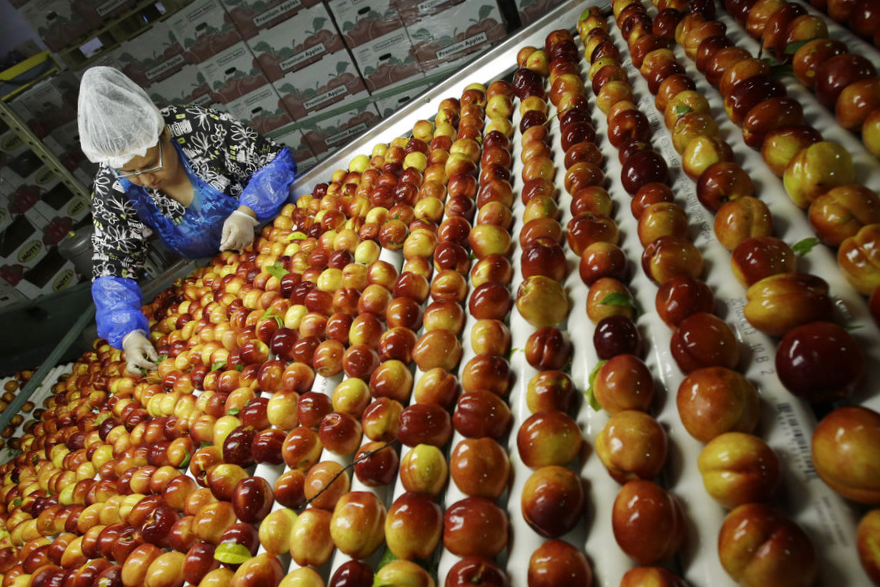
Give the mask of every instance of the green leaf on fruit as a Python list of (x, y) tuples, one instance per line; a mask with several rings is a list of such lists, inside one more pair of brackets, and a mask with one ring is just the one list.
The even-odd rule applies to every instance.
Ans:
[(169, 357), (166, 355), (159, 355), (156, 361), (154, 362), (157, 364), (162, 362), (166, 360)]
[(594, 411), (599, 411), (603, 408), (599, 403), (595, 395), (593, 388), (594, 382), (598, 372), (607, 361), (608, 360), (601, 360), (594, 368), (589, 376), (588, 380), (589, 386), (585, 392), (585, 394), (590, 405)]
[(188, 450), (184, 450), (184, 458), (179, 467), (180, 469), (184, 469), (188, 468), (191, 460), (191, 454)]
[(277, 261), (271, 265), (267, 267), (267, 272), (274, 277), (278, 278), (280, 281), (283, 277), (290, 272), (282, 266), (284, 265)]
[(509, 359), (513, 357), (515, 353), (519, 352), (523, 349), (515, 348), (513, 348), (509, 353), (508, 359), (509, 357)]
[(386, 549), (378, 565), (377, 570), (381, 569), (383, 567), (389, 563), (394, 561), (398, 559), (390, 549), (386, 548)]
[(860, 329), (864, 326), (860, 324), (849, 324), (844, 326), (844, 330), (848, 332), (849, 332), (855, 331)]
[(208, 447), (213, 446), (213, 443), (206, 441), (202, 441), (200, 444), (200, 448), (204, 448)]
[(235, 366), (236, 371), (241, 372), (243, 371), (244, 366), (243, 364), (239, 364)]
[(237, 408), (232, 408), (227, 411), (227, 415), (231, 416), (235, 416), (239, 415), (241, 409)]
[(94, 426), (97, 427), (104, 423), (111, 415), (112, 414), (109, 412), (102, 412), (104, 413), (99, 413), (99, 414), (95, 419)]
[(218, 545), (215, 550), (214, 555), (215, 560), (225, 564), (241, 564), (252, 558), (252, 554), (248, 548), (242, 544), (231, 542), (225, 542)]
[(298, 240), (305, 240), (308, 236), (304, 233), (299, 231), (295, 231), (286, 238), (287, 242)]
[(475, 260), (476, 258), (476, 256), (474, 252), (472, 250), (469, 254), (469, 260)]
[(811, 252), (811, 251), (816, 245), (820, 244), (820, 240), (815, 237), (809, 237), (801, 240), (792, 246), (793, 252), (798, 256), (802, 257)]
[(18, 497), (13, 500), (11, 505), (12, 505), (13, 508), (18, 507), (20, 506), (22, 502), (22, 498)]
[(806, 40), (795, 41), (788, 44), (785, 48), (785, 55), (793, 55), (802, 47), (815, 39), (808, 39)]
[(771, 64), (771, 75), (777, 78), (780, 78), (786, 76), (793, 76), (794, 72), (793, 68), (790, 64), (784, 63), (777, 63), (775, 64)]
[(220, 360), (222, 361), (218, 361), (211, 366), (211, 372), (216, 371), (221, 369), (225, 367), (227, 363), (225, 360)]
[(284, 325), (283, 319), (275, 313), (272, 308), (266, 310), (260, 320), (267, 318), (273, 318), (281, 329)]
[(691, 112), (693, 110), (688, 106), (684, 105), (680, 105), (675, 107), (675, 114), (680, 117)]
[(633, 299), (628, 293), (622, 292), (613, 292), (601, 300), (599, 304), (604, 305), (626, 307), (632, 308), (635, 312), (639, 312)]

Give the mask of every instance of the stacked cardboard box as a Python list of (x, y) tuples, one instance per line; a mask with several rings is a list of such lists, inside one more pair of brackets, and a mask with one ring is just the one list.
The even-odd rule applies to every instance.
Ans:
[[(84, 177), (89, 178), (94, 174), (95, 167), (87, 161), (81, 150), (76, 117), (79, 83), (79, 79), (73, 72), (66, 70), (41, 81), (15, 97), (9, 104), (15, 113), (59, 160), (69, 171), (76, 173), (81, 170)], [(2, 134), (4, 141), (14, 143), (18, 142), (19, 152), (26, 160), (36, 160), (36, 156), (26, 147), (14, 133)], [(0, 151), (8, 152), (8, 147), (0, 147)], [(82, 182), (87, 186), (90, 180)], [(19, 172), (20, 176), (29, 174)]]
[[(496, 0), (425, 0), (421, 2), (390, 0), (194, 0), (105, 55), (99, 64), (117, 67), (146, 88), (157, 105), (194, 103), (224, 109), (264, 134), (290, 140), (301, 161), (309, 162), (323, 158), (343, 144), (343, 137), (355, 138), (357, 129), (365, 130), (421, 89), (413, 84), (441, 68), (457, 68), (507, 33)], [(75, 120), (60, 120), (41, 129), (70, 170), (88, 182), (95, 171), (78, 152)], [(136, 4), (133, 0), (81, 0), (73, 11), (93, 28), (98, 20), (114, 16)], [(24, 12), (57, 0), (16, 0)], [(57, 107), (52, 114), (59, 117), (70, 109)], [(378, 103), (368, 103), (370, 95), (378, 95)], [(356, 105), (341, 112), (343, 104)]]
[(564, 0), (516, 0), (516, 7), (519, 13), (520, 21), (522, 26), (527, 26), (538, 20), (554, 8), (562, 4)]
[(424, 77), (423, 71), (412, 50), (412, 45), (403, 20), (392, 0), (329, 0), (328, 4), (346, 44), (351, 51), (362, 74), (366, 85), (370, 92), (376, 92), (402, 82)]
[(168, 21), (173, 34), (183, 49), (187, 62), (193, 64), (201, 63), (242, 40), (230, 17), (219, 0), (196, 0), (174, 14)]
[(94, 28), (91, 23), (74, 9), (74, 3), (67, 0), (30, 0), (18, 8), (19, 13), (37, 33), (49, 49), (53, 51), (59, 51)]
[(450, 6), (440, 11), (425, 16), (407, 25), (407, 30), (413, 44), (412, 51), (427, 74), (431, 74), (456, 68), (504, 38), (507, 33), (507, 28), (496, 0), (474, 0)]
[(250, 39), (259, 34), (261, 30), (272, 28), (289, 20), (301, 10), (310, 8), (321, 4), (321, 0), (222, 0), (239, 33), (246, 39)]
[(184, 55), (184, 50), (169, 24), (165, 21), (157, 23), (139, 35), (125, 42), (113, 53), (121, 66), (122, 71), (131, 79), (143, 87), (147, 87), (151, 84), (158, 82), (181, 70), (187, 61)]
[(276, 82), (286, 75), (317, 63), (325, 56), (345, 50), (345, 45), (334, 24), (331, 16), (323, 4), (318, 4), (312, 7), (302, 9), (291, 16), (288, 20), (269, 28), (260, 29), (253, 37), (248, 38), (247, 42), (265, 74), (271, 82)]
[[(86, 198), (75, 196), (29, 148), (13, 130), (7, 130), (0, 135), (0, 225), (0, 279), (4, 284), (0, 289), (0, 306), (22, 299), (17, 295), (6, 295), (6, 290), (13, 286), (22, 296), (32, 299), (45, 293), (45, 288), (35, 288), (27, 278), (28, 272), (36, 268), (45, 257), (55, 252), (55, 246), (77, 222), (85, 221), (89, 213), (89, 204)], [(45, 268), (36, 275), (49, 277), (54, 282), (49, 287), (72, 285), (76, 280), (65, 279), (55, 283), (58, 272), (65, 271), (64, 266), (51, 273)]]

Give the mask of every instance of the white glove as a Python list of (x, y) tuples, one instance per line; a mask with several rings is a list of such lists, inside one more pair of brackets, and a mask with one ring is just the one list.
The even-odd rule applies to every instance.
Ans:
[(153, 370), (157, 369), (158, 354), (150, 341), (142, 330), (134, 330), (125, 336), (122, 342), (123, 349), (125, 353), (127, 364), (127, 372), (132, 375), (140, 375), (143, 369), (149, 370)]
[(235, 210), (225, 221), (223, 226), (220, 247), (219, 251), (232, 250), (241, 251), (254, 241), (254, 228), (260, 223), (246, 213)]

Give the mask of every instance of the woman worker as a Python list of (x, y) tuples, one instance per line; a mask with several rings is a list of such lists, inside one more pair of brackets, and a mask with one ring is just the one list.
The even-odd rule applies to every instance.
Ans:
[(169, 249), (187, 258), (204, 258), (225, 250), (241, 250), (253, 242), (255, 226), (274, 216), (287, 199), (297, 168), (289, 149), (261, 136), (224, 113), (196, 106), (169, 106), (160, 110), (151, 102), (145, 91), (116, 69), (96, 66), (82, 76), (78, 106), (78, 124), (82, 149), (90, 161), (100, 164), (94, 183), (92, 210), (94, 224), (92, 293), (96, 309), (98, 333), (114, 347), (125, 351), (128, 372), (137, 373), (139, 369), (155, 369), (158, 356), (148, 337), (149, 324), (141, 309), (143, 296), (137, 282), (143, 272), (147, 238), (155, 231)]

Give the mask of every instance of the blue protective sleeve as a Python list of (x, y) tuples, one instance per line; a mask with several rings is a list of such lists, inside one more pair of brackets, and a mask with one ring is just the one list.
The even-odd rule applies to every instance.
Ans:
[(240, 203), (249, 207), (256, 213), (259, 221), (265, 221), (274, 215), (290, 196), (290, 187), (296, 176), (297, 167), (289, 148), (283, 148), (269, 164), (255, 172), (240, 196)]
[(108, 340), (111, 346), (118, 349), (122, 349), (122, 340), (129, 332), (139, 329), (149, 333), (149, 323), (142, 311), (142, 294), (140, 288), (134, 280), (112, 276), (102, 276), (93, 281), (91, 290), (96, 309), (96, 316), (98, 335)]

